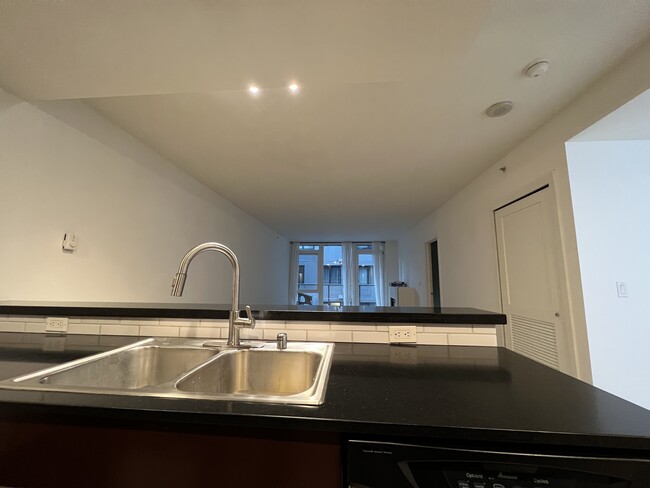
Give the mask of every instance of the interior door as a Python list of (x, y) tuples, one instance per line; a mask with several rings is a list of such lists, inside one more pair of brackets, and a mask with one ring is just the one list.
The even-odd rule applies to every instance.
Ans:
[(575, 375), (576, 367), (568, 314), (568, 304), (556, 208), (552, 191), (548, 186), (495, 211), (495, 218), (501, 291), (503, 311), (509, 319), (506, 328), (506, 347), (514, 351), (569, 374)]

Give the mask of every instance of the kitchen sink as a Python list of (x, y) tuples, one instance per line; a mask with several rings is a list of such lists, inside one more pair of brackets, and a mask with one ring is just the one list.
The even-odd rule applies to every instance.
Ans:
[(206, 395), (275, 398), (289, 398), (294, 396), (310, 398), (318, 394), (318, 379), (321, 372), (323, 355), (320, 350), (320, 345), (305, 343), (300, 348), (283, 350), (271, 349), (233, 350), (224, 352), (212, 360), (196, 369), (177, 382), (176, 388), (181, 391)]
[(192, 399), (203, 399), (313, 405), (323, 404), (334, 345), (330, 343), (290, 342), (286, 349), (278, 349), (276, 343), (257, 343), (250, 349), (228, 349), (225, 343), (193, 339), (172, 339), (150, 338), (131, 345), (0, 382), (1, 389), (48, 391)]

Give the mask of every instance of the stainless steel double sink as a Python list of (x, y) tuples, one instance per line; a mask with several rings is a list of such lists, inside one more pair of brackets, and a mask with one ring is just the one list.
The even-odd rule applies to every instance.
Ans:
[(251, 349), (227, 349), (224, 344), (203, 340), (149, 338), (124, 347), (0, 382), (0, 389), (50, 391), (192, 399), (204, 399), (311, 405), (319, 405), (324, 401), (334, 345), (330, 343), (290, 342), (286, 349), (278, 349), (275, 343), (258, 343)]

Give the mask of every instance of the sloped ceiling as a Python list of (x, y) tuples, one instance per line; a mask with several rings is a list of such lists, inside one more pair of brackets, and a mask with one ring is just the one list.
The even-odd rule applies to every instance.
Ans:
[[(461, 0), (201, 1), (80, 1), (0, 2), (0, 85), (26, 99), (45, 100), (81, 98), (130, 133), (252, 215), (290, 239), (391, 239), (415, 225), (613, 66), (628, 52), (642, 43), (650, 32), (650, 2), (627, 0), (501, 0), (483, 1)], [(528, 62), (540, 57), (549, 58), (552, 67), (542, 79), (527, 79), (521, 72)], [(491, 120), (482, 113), (488, 105), (507, 98), (516, 105), (509, 116)], [(302, 85), (296, 96), (285, 89), (291, 80)], [(260, 96), (252, 97), (246, 89), (252, 82), (261, 88)]]

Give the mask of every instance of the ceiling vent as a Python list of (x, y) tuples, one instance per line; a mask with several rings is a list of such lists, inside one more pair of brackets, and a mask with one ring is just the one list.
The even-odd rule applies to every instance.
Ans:
[(485, 112), (489, 117), (499, 117), (505, 115), (511, 111), (513, 107), (513, 103), (510, 101), (502, 101), (494, 104), (487, 108)]

